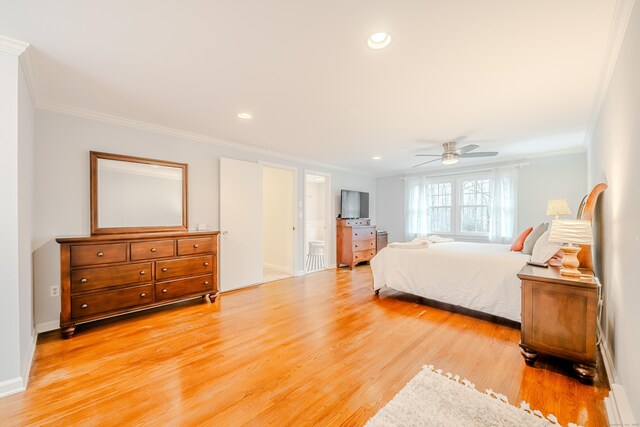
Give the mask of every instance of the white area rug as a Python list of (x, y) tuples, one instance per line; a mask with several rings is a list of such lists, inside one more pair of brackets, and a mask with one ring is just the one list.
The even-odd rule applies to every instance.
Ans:
[[(508, 403), (506, 396), (487, 390), (483, 393), (475, 389), (475, 385), (449, 373), (444, 374), (442, 370), (434, 370), (433, 366), (426, 366), (410, 382), (367, 423), (367, 427), (408, 426), (519, 426), (558, 426), (556, 417), (550, 414), (546, 419), (539, 410), (532, 411), (526, 403), (522, 402), (519, 408)], [(568, 426), (575, 427), (575, 423)]]

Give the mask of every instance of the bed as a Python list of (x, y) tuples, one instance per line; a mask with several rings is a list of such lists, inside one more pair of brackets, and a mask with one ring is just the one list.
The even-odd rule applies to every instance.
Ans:
[[(517, 274), (532, 256), (510, 251), (510, 245), (483, 243), (455, 242), (431, 243), (424, 248), (385, 247), (370, 262), (373, 275), (373, 288), (377, 294), (382, 288), (386, 287), (444, 303), (496, 316), (520, 323), (521, 302), (520, 283)], [(606, 188), (606, 184), (599, 184), (583, 199), (576, 217), (593, 221), (595, 207), (598, 197)], [(579, 257), (581, 263), (580, 267), (593, 270), (593, 266), (590, 246), (584, 246)]]
[(387, 247), (381, 250), (370, 262), (373, 274), (373, 289), (378, 290), (385, 287), (446, 303), (520, 322), (520, 283), (517, 274), (530, 258), (530, 255), (510, 251), (510, 245), (483, 243), (455, 242), (431, 243), (424, 249), (411, 249)]

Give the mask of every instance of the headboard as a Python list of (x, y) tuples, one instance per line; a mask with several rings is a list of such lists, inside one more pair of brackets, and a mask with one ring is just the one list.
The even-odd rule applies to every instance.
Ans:
[[(577, 219), (589, 220), (593, 223), (596, 205), (600, 194), (608, 188), (607, 184), (603, 183), (598, 183), (591, 191), (588, 195), (584, 197), (580, 205), (577, 216)], [(581, 250), (578, 254), (578, 258), (580, 263), (579, 268), (583, 268), (594, 272), (592, 252), (592, 247), (589, 245), (582, 245)]]

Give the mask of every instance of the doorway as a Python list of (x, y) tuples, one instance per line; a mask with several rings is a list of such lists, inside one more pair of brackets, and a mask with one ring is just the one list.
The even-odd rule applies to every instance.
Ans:
[(307, 273), (326, 269), (329, 265), (330, 243), (329, 233), (330, 229), (331, 207), (331, 176), (328, 174), (310, 171), (305, 171), (305, 189), (304, 193), (305, 231), (304, 251), (305, 271)]
[(262, 189), (263, 265), (263, 282), (268, 282), (293, 276), (295, 271), (295, 243), (296, 215), (297, 211), (295, 197), (295, 169), (262, 164)]

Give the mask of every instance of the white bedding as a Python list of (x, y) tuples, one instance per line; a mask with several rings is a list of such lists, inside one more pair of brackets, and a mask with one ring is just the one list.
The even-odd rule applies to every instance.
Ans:
[(483, 243), (451, 242), (434, 244), (422, 249), (410, 249), (384, 248), (370, 261), (374, 280), (374, 289), (379, 289), (385, 286), (404, 292), (447, 303), (460, 306), (520, 322), (521, 303), (520, 284), (517, 273), (530, 259), (530, 255), (510, 251), (510, 245)]

